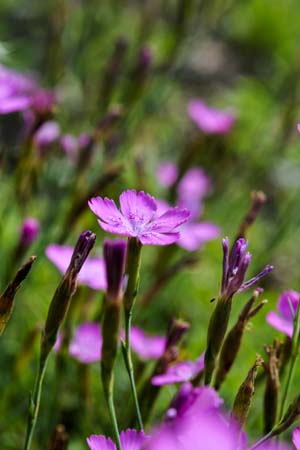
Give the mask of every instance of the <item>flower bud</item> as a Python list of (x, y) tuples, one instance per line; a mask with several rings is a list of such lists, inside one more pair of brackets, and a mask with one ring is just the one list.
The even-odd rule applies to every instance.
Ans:
[(104, 248), (103, 252), (106, 269), (107, 283), (107, 297), (112, 300), (119, 298), (122, 293), (123, 286), (125, 265), (126, 259), (126, 251), (127, 247), (126, 242), (122, 240), (118, 240), (114, 241), (106, 239), (104, 242)]
[(22, 282), (27, 276), (36, 258), (35, 256), (31, 256), (25, 264), (19, 269), (14, 278), (8, 285), (0, 297), (0, 335), (2, 334), (10, 318), (13, 311), (15, 295), (20, 286)]
[(22, 248), (27, 248), (36, 239), (40, 229), (40, 225), (37, 219), (31, 217), (27, 217), (23, 222), (20, 232), (20, 244)]
[(42, 340), (42, 356), (46, 358), (56, 341), (58, 330), (62, 323), (68, 310), (71, 298), (74, 294), (76, 290), (76, 283), (78, 274), (93, 246), (97, 237), (90, 231), (84, 231), (80, 236), (74, 249), (72, 257), (68, 268), (55, 292), (49, 308)]

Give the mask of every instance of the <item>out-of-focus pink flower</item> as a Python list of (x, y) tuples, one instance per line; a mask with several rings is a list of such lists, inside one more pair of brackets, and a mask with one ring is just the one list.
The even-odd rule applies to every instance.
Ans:
[(157, 166), (156, 176), (160, 184), (164, 187), (168, 188), (172, 186), (175, 182), (178, 176), (178, 168), (176, 164), (170, 161), (165, 161), (161, 163), (160, 163), (158, 167)]
[(32, 242), (36, 239), (40, 229), (40, 225), (38, 220), (34, 218), (30, 217), (26, 218), (25, 218), (21, 227), (20, 234), (20, 241), (22, 246), (25, 247), (29, 246)]
[(75, 331), (71, 342), (69, 347), (69, 351), (70, 355), (82, 363), (88, 364), (95, 362), (100, 361), (101, 357), (102, 345), (102, 337), (100, 328), (99, 324), (91, 322), (87, 322), (78, 326)]
[(187, 417), (188, 413), (192, 415), (202, 413), (207, 415), (218, 411), (223, 403), (223, 399), (219, 395), (213, 388), (205, 386), (199, 387), (195, 387), (190, 383), (186, 381), (180, 388), (167, 411), (166, 416), (167, 420), (174, 420), (178, 418)]
[[(105, 269), (104, 262), (103, 258), (99, 257), (88, 257), (85, 262), (79, 274), (77, 279), (78, 283), (87, 285), (93, 289), (100, 290), (105, 290), (107, 286), (106, 281), (106, 274)], [(46, 254), (49, 259), (54, 263), (63, 275), (68, 267), (70, 262), (73, 250), (73, 247), (55, 244), (49, 244), (46, 249)]]
[(33, 139), (36, 146), (39, 150), (42, 150), (46, 148), (52, 144), (59, 138), (60, 132), (60, 128), (59, 124), (55, 121), (46, 121), (40, 126), (34, 135)]
[(294, 445), (296, 449), (296, 450), (300, 450), (300, 428), (299, 426), (295, 428), (293, 432), (292, 439)]
[(77, 158), (78, 148), (78, 143), (77, 139), (74, 135), (70, 134), (63, 134), (60, 139), (60, 143), (61, 147), (66, 154), (70, 160), (71, 162), (75, 163)]
[(98, 223), (105, 231), (116, 234), (125, 236), (138, 238), (142, 244), (151, 245), (166, 245), (171, 244), (177, 241), (179, 237), (179, 227), (188, 220), (190, 214), (188, 210), (176, 207), (171, 208), (161, 215), (157, 215), (157, 204), (155, 200), (151, 195), (147, 194), (142, 191), (138, 192), (134, 189), (123, 192), (120, 196), (120, 211), (116, 206), (114, 201), (110, 199), (98, 197), (92, 198), (89, 202), (89, 207), (99, 218)]
[(226, 112), (210, 107), (203, 101), (199, 99), (196, 99), (189, 102), (188, 107), (188, 115), (204, 133), (209, 134), (226, 134), (230, 132), (235, 122), (235, 117), (232, 113)]
[[(120, 433), (120, 438), (122, 450), (141, 450), (146, 441), (147, 437), (145, 435), (143, 431), (137, 431), (133, 429), (128, 429)], [(109, 438), (104, 437), (106, 436), (100, 435), (91, 435), (87, 440), (88, 445), (91, 450), (116, 450), (116, 446), (114, 442)]]
[[(193, 213), (192, 216), (185, 224), (181, 225), (180, 229), (179, 238), (176, 243), (179, 246), (189, 251), (195, 251), (200, 249), (205, 242), (216, 239), (220, 234), (220, 230), (218, 226), (210, 222), (199, 222), (194, 219)], [(159, 199), (157, 202), (159, 214), (163, 214), (170, 206), (165, 200)], [(198, 217), (198, 212), (194, 215)]]
[(189, 251), (195, 251), (201, 248), (204, 243), (208, 241), (216, 239), (220, 234), (220, 228), (214, 224), (209, 222), (188, 222), (181, 227), (179, 240), (177, 241), (177, 245)]
[(0, 114), (7, 114), (15, 112), (25, 111), (29, 108), (33, 109), (36, 113), (44, 114), (52, 109), (55, 100), (52, 92), (40, 89), (33, 79), (28, 76), (10, 69), (0, 64)]
[[(132, 349), (140, 358), (145, 360), (152, 359), (157, 359), (161, 357), (164, 352), (166, 343), (166, 338), (163, 336), (151, 336), (147, 334), (140, 328), (136, 326), (131, 326), (131, 345)], [(122, 339), (124, 339), (125, 335), (124, 331), (122, 331), (121, 334)]]
[(300, 298), (300, 294), (294, 290), (290, 290), (282, 293), (280, 297), (278, 302), (277, 307), (278, 312), (272, 311), (267, 314), (266, 319), (268, 323), (276, 329), (292, 338), (294, 325), (293, 322), (293, 314), (295, 317)]
[(189, 381), (192, 379), (204, 369), (204, 352), (197, 360), (193, 361), (185, 361), (176, 363), (168, 368), (164, 374), (154, 376), (151, 381), (152, 384), (156, 386), (160, 386), (164, 385)]
[(179, 201), (184, 204), (189, 204), (190, 199), (195, 200), (201, 200), (210, 192), (211, 188), (211, 181), (204, 171), (201, 167), (193, 167), (185, 172), (178, 185), (177, 192)]
[(300, 134), (300, 123), (297, 124), (297, 129)]

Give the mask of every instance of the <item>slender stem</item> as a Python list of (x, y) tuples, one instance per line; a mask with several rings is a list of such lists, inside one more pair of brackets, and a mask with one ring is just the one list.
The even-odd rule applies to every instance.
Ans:
[(281, 420), (283, 416), (288, 395), (294, 373), (296, 361), (299, 353), (300, 341), (299, 331), (300, 325), (300, 301), (298, 301), (296, 316), (294, 320), (294, 326), (292, 340), (292, 354), (289, 369), (283, 394), (280, 412), (279, 419)]
[(122, 450), (121, 445), (120, 437), (119, 432), (116, 415), (114, 404), (113, 396), (113, 392), (112, 390), (108, 392), (107, 399), (108, 407), (110, 416), (114, 431), (116, 443), (117, 450)]
[(125, 348), (123, 354), (125, 359), (125, 363), (129, 378), (133, 397), (135, 407), (137, 416), (139, 430), (143, 430), (143, 424), (137, 393), (135, 379), (133, 366), (131, 354), (130, 337), (130, 333), (132, 313), (130, 312), (127, 317), (127, 314), (125, 320)]
[(126, 267), (126, 273), (128, 277), (128, 281), (126, 291), (124, 297), (125, 319), (125, 345), (123, 351), (124, 359), (130, 382), (132, 394), (136, 411), (139, 429), (143, 431), (143, 423), (138, 400), (131, 354), (130, 337), (130, 333), (132, 314), (133, 309), (138, 289), (141, 260), (141, 254), (142, 244), (135, 238), (129, 238), (128, 245)]
[(47, 358), (41, 358), (40, 359), (33, 392), (30, 398), (28, 420), (27, 429), (24, 450), (29, 450), (30, 448), (37, 420), (39, 410), (40, 402), (42, 387), (43, 380), (46, 368)]

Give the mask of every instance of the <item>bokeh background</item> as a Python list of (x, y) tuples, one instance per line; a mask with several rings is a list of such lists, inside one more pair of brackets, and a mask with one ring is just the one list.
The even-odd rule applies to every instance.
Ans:
[[(119, 0), (0, 0), (0, 63), (33, 78), (44, 88), (55, 92), (56, 100), (50, 117), (59, 124), (61, 134), (78, 135), (83, 132), (97, 135), (92, 157), (82, 171), (70, 160), (57, 141), (40, 151), (38, 164), (33, 169), (27, 165), (21, 137), (23, 118), (19, 113), (0, 115), (1, 178), (0, 191), (1, 286), (5, 286), (24, 217), (37, 217), (41, 227), (40, 234), (28, 252), (39, 257), (18, 296), (13, 316), (0, 341), (1, 398), (0, 409), (0, 439), (3, 450), (22, 448), (29, 392), (33, 384), (38, 352), (38, 336), (33, 331), (37, 324), (43, 324), (51, 297), (60, 278), (59, 272), (45, 256), (45, 247), (54, 241), (73, 245), (79, 233), (87, 227), (97, 233), (97, 250), (100, 255), (104, 235), (85, 203), (92, 193), (116, 199), (127, 187), (142, 190), (174, 203), (174, 191), (158, 185), (156, 173), (159, 162), (169, 160), (180, 165), (181, 171), (194, 166), (201, 166), (212, 181), (212, 188), (204, 203), (202, 219), (220, 226), (221, 236), (235, 237), (239, 225), (251, 203), (250, 195), (253, 190), (263, 190), (268, 200), (248, 235), (252, 255), (251, 276), (269, 262), (276, 268), (263, 283), (268, 304), (247, 329), (242, 351), (221, 391), (226, 407), (230, 410), (235, 393), (258, 353), (264, 354), (263, 346), (279, 334), (265, 323), (266, 312), (274, 309), (280, 292), (289, 289), (299, 290), (300, 162), (300, 138), (296, 125), (300, 118), (299, 98), (300, 66), (300, 5), (298, 0), (202, 0), (152, 0), (123, 2)], [(195, 358), (205, 349), (206, 329), (213, 306), (209, 300), (218, 293), (221, 274), (221, 239), (215, 239), (193, 254), (194, 261), (169, 278), (144, 307), (137, 301), (135, 322), (150, 332), (164, 334), (171, 317), (180, 317), (192, 323), (182, 346), (182, 358)], [(85, 369), (74, 360), (58, 360), (53, 356), (47, 373), (34, 449), (46, 448), (56, 424), (63, 421), (70, 435), (70, 450), (86, 449), (85, 438), (92, 433), (110, 432), (108, 416), (99, 381), (98, 364), (90, 368), (88, 407), (83, 406), (81, 382)], [(187, 110), (189, 101), (198, 97), (209, 105), (234, 114), (237, 120), (229, 134), (207, 135), (190, 119)], [(140, 292), (141, 299), (166, 268), (187, 257), (190, 253), (174, 245), (169, 249), (144, 247)], [(116, 401), (122, 427), (127, 425), (128, 383), (121, 358), (117, 371)], [(247, 427), (251, 437), (261, 434), (262, 386), (258, 386)], [(89, 304), (89, 318), (96, 317), (100, 309), (102, 294), (83, 286), (79, 292)], [(172, 385), (162, 390), (154, 417), (156, 421), (176, 390)], [(247, 294), (235, 298), (232, 321), (236, 318)], [(73, 327), (81, 321), (79, 312), (74, 319)]]

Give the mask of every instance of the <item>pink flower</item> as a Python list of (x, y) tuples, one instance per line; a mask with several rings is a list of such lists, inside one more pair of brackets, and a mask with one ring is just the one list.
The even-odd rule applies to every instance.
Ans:
[(98, 197), (92, 198), (89, 202), (89, 207), (99, 218), (98, 223), (105, 231), (116, 234), (125, 236), (138, 238), (142, 244), (155, 245), (166, 245), (171, 244), (177, 241), (179, 237), (178, 227), (188, 220), (189, 216), (189, 212), (185, 209), (181, 209), (177, 207), (168, 209), (164, 214), (160, 215), (157, 212), (158, 207), (156, 201), (151, 195), (147, 194), (142, 191), (138, 192), (134, 189), (123, 192), (119, 197), (120, 203), (120, 211), (116, 206), (115, 202), (111, 199)]
[(198, 167), (193, 167), (186, 172), (181, 179), (178, 185), (177, 191), (178, 197), (178, 203), (180, 207), (184, 207), (188, 209), (191, 213), (191, 218), (198, 218), (201, 212), (202, 206), (202, 201), (205, 196), (210, 192), (211, 188), (211, 182), (209, 178), (205, 173), (202, 168)]
[(172, 186), (175, 182), (178, 176), (178, 169), (176, 164), (170, 161), (165, 161), (160, 164), (157, 168), (156, 175), (159, 182), (162, 186), (168, 188)]
[[(272, 311), (267, 314), (266, 319), (268, 323), (276, 329), (292, 338), (294, 325), (293, 320), (293, 314), (296, 315), (297, 308), (300, 298), (300, 294), (293, 290), (282, 292), (277, 305), (278, 312)], [(292, 314), (291, 308), (294, 310)]]
[(33, 139), (35, 144), (38, 149), (42, 150), (47, 147), (54, 143), (59, 137), (60, 133), (60, 128), (59, 124), (55, 121), (46, 121), (40, 126), (34, 135)]
[(299, 426), (295, 428), (293, 432), (292, 439), (294, 445), (296, 449), (296, 450), (300, 450), (300, 428)]
[(90, 322), (86, 322), (78, 326), (75, 331), (74, 335), (69, 347), (69, 351), (70, 355), (82, 363), (88, 364), (95, 362), (100, 361), (101, 357), (102, 343), (102, 337), (100, 328), (99, 324)]
[[(79, 283), (87, 285), (93, 289), (98, 290), (106, 290), (106, 276), (104, 262), (103, 258), (99, 257), (88, 257), (85, 262), (78, 276), (78, 281)], [(73, 247), (55, 244), (49, 244), (46, 249), (46, 254), (48, 259), (54, 263), (61, 273), (65, 273), (65, 272), (69, 265), (73, 251)]]
[[(120, 438), (122, 450), (141, 450), (143, 445), (145, 444), (147, 438), (141, 430), (140, 432), (133, 429), (128, 429), (120, 433)], [(87, 440), (88, 445), (91, 450), (116, 450), (116, 446), (114, 442), (109, 438), (104, 437), (106, 436), (100, 435), (91, 435)]]
[(206, 103), (199, 99), (189, 101), (188, 108), (188, 112), (189, 116), (204, 133), (209, 134), (226, 134), (230, 132), (233, 126), (235, 121), (235, 117), (233, 114), (209, 107)]
[(297, 129), (300, 134), (300, 123), (297, 124)]
[(188, 381), (192, 379), (204, 369), (204, 352), (197, 360), (193, 361), (187, 361), (179, 362), (169, 367), (165, 373), (160, 375), (157, 375), (152, 378), (151, 383), (156, 386), (160, 386), (170, 384)]
[[(164, 352), (166, 343), (166, 338), (163, 336), (150, 336), (147, 334), (140, 328), (136, 326), (131, 326), (131, 345), (132, 349), (140, 358), (145, 360), (152, 359), (157, 359), (161, 357)], [(121, 334), (122, 339), (124, 339), (124, 330)]]
[[(196, 212), (194, 207), (190, 204), (192, 207), (192, 216), (185, 224), (181, 225), (179, 238), (176, 243), (179, 246), (189, 251), (195, 251), (200, 249), (205, 242), (216, 239), (220, 235), (220, 230), (218, 226), (210, 222), (199, 222), (195, 220), (195, 217), (198, 216), (199, 210), (196, 206), (197, 212)], [(171, 206), (164, 200), (159, 199), (157, 202), (159, 214), (163, 214)]]

